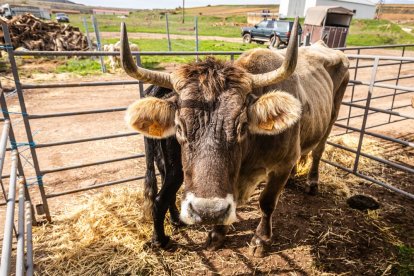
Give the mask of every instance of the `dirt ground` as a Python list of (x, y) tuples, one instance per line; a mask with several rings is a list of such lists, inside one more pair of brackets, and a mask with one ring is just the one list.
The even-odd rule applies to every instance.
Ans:
[[(235, 224), (229, 235), (226, 248), (217, 252), (207, 252), (201, 248), (206, 235), (205, 228), (192, 228), (175, 232), (173, 237), (189, 255), (197, 255), (202, 264), (200, 269), (189, 273), (225, 274), (244, 275), (252, 274), (295, 275), (329, 275), (333, 274), (360, 275), (390, 275), (394, 273), (394, 265), (400, 256), (397, 247), (401, 242), (409, 248), (414, 247), (414, 207), (412, 201), (368, 182), (352, 178), (355, 183), (345, 194), (338, 195), (335, 191), (327, 190), (315, 197), (304, 195), (301, 186), (289, 186), (285, 191), (274, 216), (274, 226), (275, 238), (270, 250), (271, 254), (263, 259), (250, 259), (247, 252), (252, 233), (259, 221), (257, 194), (249, 205), (238, 210), (240, 221)], [(26, 105), (29, 114), (42, 114), (124, 107), (136, 100), (139, 94), (137, 85), (25, 90)], [(123, 123), (123, 111), (97, 114), (31, 120), (31, 128), (37, 145), (47, 143), (131, 132)], [(37, 149), (41, 170), (45, 170), (134, 155), (144, 152), (141, 135)], [(140, 158), (73, 170), (45, 174), (43, 182), (47, 194), (88, 187), (115, 180), (143, 175), (145, 167), (144, 160)], [(22, 79), (23, 83), (41, 83), (99, 81), (129, 79), (121, 72), (83, 78), (67, 74), (35, 74), (29, 79)], [(345, 202), (347, 196), (359, 193), (373, 195), (381, 204), (381, 210), (374, 214), (368, 214), (348, 208)], [(414, 142), (414, 125), (410, 119), (400, 122), (371, 129), (371, 131)], [(84, 193), (49, 199), (49, 203), (52, 216), (68, 212), (78, 203), (81, 196), (98, 194), (101, 190), (92, 190)], [(407, 191), (414, 192), (413, 177), (383, 166), (378, 166), (381, 170), (380, 177)], [(414, 153), (411, 148), (403, 148), (388, 144), (390, 150), (386, 158), (414, 166)], [(399, 65), (380, 67), (377, 79), (396, 77)], [(18, 141), (26, 141), (20, 115), (12, 115)], [(22, 147), (21, 152), (28, 177), (33, 177), (29, 149)], [(368, 120), (368, 127), (387, 122), (389, 115), (372, 114)], [(392, 96), (372, 101), (371, 106), (379, 108), (390, 108)], [(412, 93), (395, 97), (395, 107), (411, 104)], [(37, 183), (29, 178), (30, 191), (35, 204), (40, 202)], [(175, 265), (169, 264), (165, 267), (160, 257), (161, 274), (175, 274), (180, 269)], [(7, 100), (10, 111), (20, 112), (16, 95), (8, 95)], [(358, 70), (357, 80), (369, 81), (371, 74), (371, 68)], [(358, 86), (355, 90), (354, 99), (366, 99), (367, 86)], [(401, 75), (414, 75), (414, 65), (402, 65)], [(399, 55), (398, 51), (371, 50), (365, 54)], [(413, 116), (414, 110), (411, 106), (397, 109), (400, 113)], [(374, 95), (392, 94), (393, 90), (375, 88)], [(348, 117), (349, 108), (342, 106), (339, 119)], [(359, 128), (361, 124), (361, 117), (350, 120), (350, 125)], [(133, 181), (120, 186), (141, 187), (142, 181)], [(399, 85), (413, 87), (412, 78), (400, 81)], [(49, 66), (46, 64), (22, 66), (21, 70), (32, 70), (34, 66)], [(352, 90), (349, 86), (344, 101), (350, 101)], [(353, 108), (350, 116), (362, 114), (361, 110)], [(343, 129), (335, 128), (332, 135), (343, 133)], [(3, 85), (12, 86), (11, 81), (1, 79)], [(404, 153), (404, 160), (398, 160), (399, 151)], [(413, 274), (413, 260), (408, 260)], [(0, 216), (4, 214), (4, 208), (0, 206)], [(406, 56), (414, 56), (414, 52), (407, 52)], [(154, 253), (149, 254), (174, 254), (176, 253)], [(5, 168), (10, 168), (7, 161)], [(384, 82), (391, 85), (395, 82)], [(364, 61), (364, 65), (372, 61)], [(344, 178), (349, 175), (342, 173)], [(365, 101), (358, 103), (364, 105)]]

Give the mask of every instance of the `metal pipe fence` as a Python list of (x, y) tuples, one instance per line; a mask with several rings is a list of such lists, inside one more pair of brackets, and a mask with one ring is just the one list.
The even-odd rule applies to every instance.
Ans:
[[(26, 197), (26, 185), (24, 177), (20, 177), (18, 181), (18, 173), (20, 164), (18, 150), (14, 149), (11, 154), (11, 170), (10, 174), (8, 191), (7, 193), (3, 183), (1, 183), (3, 194), (6, 201), (6, 213), (3, 232), (4, 232), (2, 248), (2, 252), (0, 266), (0, 275), (11, 275), (12, 260), (13, 236), (17, 240), (17, 244), (15, 260), (15, 264), (16, 270), (15, 275), (21, 276), (22, 275), (33, 275), (33, 259), (32, 234), (32, 206), (30, 201), (30, 197)], [(0, 170), (3, 170), (7, 141), (10, 134), (10, 121), (6, 120), (4, 125), (0, 143), (0, 158), (1, 156)], [(17, 231), (15, 225), (16, 190), (17, 186), (19, 191), (18, 195), (18, 213), (17, 217), (18, 225)]]
[[(0, 206), (6, 205), (7, 212), (2, 251), (1, 275), (8, 275), (10, 271), (13, 231), (17, 239), (16, 262), (16, 275), (21, 275), (26, 271), (27, 275), (33, 275), (32, 223), (36, 223), (35, 215), (18, 149), (22, 145), (27, 146), (35, 173), (34, 178), (41, 196), (42, 205), (40, 209), (44, 211), (47, 220), (51, 221), (48, 199), (134, 181), (143, 180), (145, 176), (134, 176), (97, 184), (92, 186), (50, 193), (46, 193), (43, 180), (44, 175), (128, 160), (136, 160), (146, 155), (139, 154), (56, 168), (41, 168), (37, 154), (38, 149), (69, 145), (75, 146), (81, 143), (103, 140), (107, 140), (138, 135), (134, 132), (106, 135), (61, 141), (50, 141), (43, 143), (35, 143), (31, 127), (31, 121), (52, 118), (67, 117), (124, 111), (127, 107), (119, 107), (79, 111), (42, 114), (34, 114), (28, 113), (25, 101), (24, 90), (79, 87), (92, 87), (124, 85), (137, 85), (141, 98), (144, 93), (144, 85), (141, 81), (129, 80), (99, 81), (71, 83), (45, 83), (33, 84), (21, 82), (16, 57), (71, 57), (76, 56), (105, 58), (104, 57), (120, 55), (115, 52), (89, 52), (15, 51), (10, 47), (6, 47), (11, 68), (21, 112), (9, 112), (4, 93), (0, 92), (0, 102), (4, 119), (3, 132), (0, 138), (0, 182), (5, 202), (0, 202)], [(355, 154), (354, 165), (350, 168), (329, 160), (322, 159), (326, 163), (412, 199), (414, 195), (369, 175), (362, 173), (360, 167), (360, 158), (367, 158), (396, 170), (414, 175), (414, 169), (406, 164), (389, 160), (364, 152), (363, 142), (366, 136), (407, 147), (414, 148), (414, 142), (376, 132), (375, 129), (381, 126), (414, 119), (412, 115), (405, 110), (410, 104), (396, 105), (396, 97), (414, 92), (412, 85), (401, 85), (402, 81), (414, 80), (414, 74), (402, 74), (405, 67), (414, 64), (414, 58), (405, 56), (407, 47), (414, 48), (414, 44), (342, 48), (344, 52), (357, 52), (348, 56), (354, 64), (350, 68), (352, 78), (349, 83), (349, 98), (342, 103), (347, 115), (339, 118), (335, 124), (336, 128), (345, 130), (340, 135), (355, 132), (358, 137), (358, 145), (356, 149), (332, 142), (328, 142), (329, 145)], [(225, 56), (232, 60), (243, 53), (239, 51), (226, 52), (192, 51), (170, 52), (133, 52), (138, 65), (141, 65), (141, 56), (204, 56), (208, 55)], [(21, 115), (27, 141), (20, 143), (16, 141), (11, 121), (10, 114)], [(372, 49), (401, 49), (401, 56), (379, 56), (361, 53)], [(6, 150), (12, 152), (12, 171), (7, 175), (2, 174)], [(378, 78), (378, 71), (385, 67), (396, 67), (396, 76)], [(362, 69), (371, 69), (371, 77), (369, 81), (357, 79)], [(14, 228), (14, 212), (16, 200), (19, 202), (18, 227)], [(10, 35), (6, 26), (2, 25), (6, 46), (11, 45)], [(390, 99), (390, 107), (386, 108), (374, 106), (374, 102), (380, 99), (383, 103)], [(371, 122), (370, 117), (381, 115), (387, 116), (385, 121)], [(6, 178), (10, 179), (8, 194), (2, 182)], [(366, 97), (358, 97), (358, 92), (367, 87)], [(18, 201), (16, 197), (16, 189), (18, 185), (19, 191)], [(17, 184), (17, 175), (23, 180)], [(11, 146), (6, 147), (8, 138)], [(354, 114), (357, 109), (363, 113)]]
[[(406, 44), (402, 45), (374, 46), (365, 47), (339, 48), (345, 52), (358, 52), (347, 56), (355, 63), (350, 68), (353, 78), (350, 82), (351, 98), (343, 103), (343, 107), (348, 108), (348, 116), (339, 118), (335, 126), (344, 129), (344, 133), (359, 132), (359, 142), (357, 150), (345, 149), (356, 154), (354, 168), (346, 168), (338, 164), (336, 166), (370, 181), (371, 177), (363, 175), (359, 170), (358, 166), (360, 157), (369, 158), (386, 165), (410, 173), (414, 173), (410, 167), (363, 153), (363, 139), (367, 135), (393, 142), (406, 146), (413, 146), (411, 142), (376, 133), (368, 130), (385, 124), (414, 119), (412, 115), (394, 111), (406, 107), (407, 105), (399, 106), (395, 105), (395, 98), (401, 95), (414, 92), (411, 87), (400, 85), (399, 80), (408, 80), (413, 79), (414, 75), (407, 74), (401, 76), (404, 66), (414, 64), (414, 58), (404, 56), (408, 47), (414, 47), (414, 44)], [(88, 82), (66, 83), (45, 83), (33, 84), (20, 82), (19, 69), (16, 63), (16, 57), (98, 57), (119, 56), (118, 52), (106, 52), (98, 51), (94, 52), (72, 51), (55, 52), (51, 51), (16, 51), (6, 46), (14, 79), (27, 138), (27, 143), (29, 147), (38, 185), (44, 210), (47, 220), (51, 220), (50, 211), (48, 205), (48, 199), (89, 190), (118, 184), (143, 179), (143, 176), (136, 176), (98, 184), (88, 187), (47, 194), (44, 188), (43, 175), (127, 160), (133, 160), (144, 157), (144, 154), (140, 154), (88, 163), (56, 168), (41, 168), (37, 155), (37, 149), (57, 146), (70, 145), (101, 140), (107, 140), (136, 135), (136, 133), (125, 133), (92, 137), (63, 141), (53, 141), (36, 144), (33, 138), (30, 121), (52, 118), (124, 111), (127, 107), (121, 107), (46, 114), (29, 114), (27, 110), (23, 90), (77, 87), (94, 87), (114, 85), (138, 85), (139, 93), (143, 95), (143, 83), (135, 80), (98, 81)], [(150, 56), (204, 56), (208, 55), (225, 56), (232, 60), (241, 55), (242, 51), (221, 51), (217, 52), (207, 51), (187, 51), (175, 52), (167, 51), (165, 52), (132, 52), (139, 66), (141, 62), (141, 57)], [(374, 49), (401, 49), (401, 56), (383, 56), (367, 55), (362, 52)], [(398, 76), (384, 78), (376, 80), (377, 71), (382, 67), (398, 66)], [(399, 118), (375, 124), (368, 124), (368, 117), (376, 114), (383, 114)], [(392, 98), (392, 103), (389, 109), (379, 108), (371, 105), (373, 100)], [(358, 80), (358, 72), (363, 69), (372, 70), (372, 76), (370, 81)], [(356, 97), (356, 90), (365, 86), (368, 87), (368, 95), (363, 99)], [(374, 89), (392, 90), (392, 93), (380, 94), (373, 94)], [(3, 25), (6, 45), (10, 45), (10, 38), (7, 29)], [(392, 190), (413, 198), (414, 196), (398, 189), (393, 187)], [(362, 127), (357, 127), (351, 124), (358, 119), (362, 120)], [(363, 110), (362, 114), (354, 114), (355, 109)], [(386, 183), (381, 182), (382, 186), (387, 187)], [(13, 146), (7, 149), (13, 150)], [(374, 183), (380, 182), (375, 179)], [(342, 146), (329, 143), (335, 146)]]

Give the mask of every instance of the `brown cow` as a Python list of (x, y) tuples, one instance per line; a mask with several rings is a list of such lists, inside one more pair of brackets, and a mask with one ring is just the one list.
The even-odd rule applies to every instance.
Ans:
[(272, 235), (272, 215), (283, 188), (299, 159), (312, 151), (313, 160), (308, 179), (308, 192), (317, 192), (319, 163), (329, 134), (338, 114), (340, 106), (349, 78), (347, 57), (341, 52), (327, 48), (323, 42), (297, 49), (297, 19), (291, 42), (286, 51), (273, 51), (266, 49), (255, 49), (247, 52), (234, 62), (226, 62), (210, 57), (201, 62), (183, 65), (171, 74), (152, 71), (136, 67), (129, 50), (126, 30), (123, 24), (121, 58), (124, 69), (132, 77), (164, 87), (174, 89), (177, 94), (167, 99), (147, 98), (136, 101), (128, 109), (126, 119), (128, 124), (148, 137), (163, 138), (175, 135), (181, 146), (185, 188), (182, 201), (180, 218), (187, 224), (215, 224), (207, 239), (208, 247), (214, 249), (222, 245), (229, 225), (236, 220), (236, 207), (247, 200), (259, 182), (267, 182), (258, 202), (263, 215), (252, 240), (252, 255), (261, 256)]

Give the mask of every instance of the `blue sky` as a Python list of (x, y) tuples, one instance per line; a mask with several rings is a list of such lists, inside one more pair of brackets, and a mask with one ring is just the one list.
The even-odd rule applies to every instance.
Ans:
[[(104, 0), (106, 1), (98, 0), (72, 0), (72, 1), (83, 4), (94, 6), (116, 7), (121, 8), (149, 9), (166, 8), (175, 8), (182, 5), (182, 0), (155, 0), (151, 1), (147, 0)], [(186, 0), (185, 3), (186, 7), (193, 7), (210, 5), (231, 4), (240, 4), (238, 5), (247, 4), (278, 4), (281, 0)], [(393, 3), (403, 3), (414, 4), (414, 0), (386, 0), (386, 2)], [(372, 0), (370, 1), (376, 2), (376, 0)]]

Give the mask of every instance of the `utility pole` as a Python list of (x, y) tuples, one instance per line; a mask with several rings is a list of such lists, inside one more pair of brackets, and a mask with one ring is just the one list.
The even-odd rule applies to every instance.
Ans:
[(185, 11), (185, 0), (183, 0), (182, 11), (182, 22), (184, 25), (185, 19), (184, 18), (185, 14), (184, 9)]

